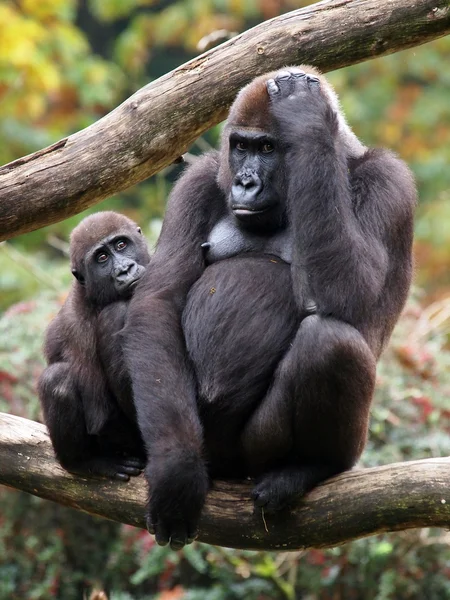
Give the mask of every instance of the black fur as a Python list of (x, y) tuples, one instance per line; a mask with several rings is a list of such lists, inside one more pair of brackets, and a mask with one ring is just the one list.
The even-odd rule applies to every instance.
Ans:
[(123, 328), (129, 299), (136, 284), (144, 272), (149, 260), (147, 245), (136, 224), (122, 215), (104, 211), (88, 217), (82, 221), (72, 233), (70, 247), (72, 270), (76, 278), (66, 301), (46, 332), (45, 355), (49, 365), (40, 378), (38, 388), (44, 416), (56, 455), (64, 468), (72, 472), (83, 472), (125, 480), (141, 471), (145, 454), (136, 422), (131, 386), (124, 364), (120, 337), (116, 334)]
[(149, 456), (146, 472), (150, 487), (148, 523), (158, 542), (178, 548), (193, 539), (211, 477), (255, 476), (253, 496), (256, 506), (270, 512), (280, 510), (321, 481), (354, 465), (364, 448), (375, 377), (375, 365), (404, 305), (410, 282), (413, 215), (416, 197), (412, 176), (402, 161), (386, 150), (368, 150), (355, 138), (340, 112), (335, 94), (323, 77), (311, 67), (295, 68), (258, 78), (240, 92), (225, 126), (221, 151), (203, 156), (184, 173), (172, 192), (159, 242), (151, 264), (131, 302), (125, 334), (125, 351), (132, 381), (139, 424)]

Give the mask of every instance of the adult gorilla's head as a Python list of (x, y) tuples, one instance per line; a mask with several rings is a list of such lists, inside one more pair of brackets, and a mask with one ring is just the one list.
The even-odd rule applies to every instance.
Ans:
[(287, 67), (281, 71), (265, 74), (255, 79), (240, 91), (230, 110), (229, 116), (223, 131), (218, 181), (228, 200), (229, 209), (241, 223), (248, 227), (263, 228), (277, 228), (284, 221), (286, 209), (285, 202), (289, 177), (289, 166), (288, 161), (290, 144), (285, 135), (281, 136), (277, 122), (272, 113), (271, 100), (277, 93), (275, 80), (280, 81), (283, 77), (287, 80), (297, 77), (308, 77), (312, 85), (317, 84), (319, 92), (324, 94), (337, 115), (340, 140), (348, 156), (357, 156), (363, 153), (364, 148), (349, 127), (339, 107), (339, 102), (336, 94), (331, 86), (316, 68), (306, 65), (295, 67)]
[(72, 232), (70, 240), (70, 255), (72, 272), (85, 295), (86, 300), (97, 307), (101, 307), (120, 299), (130, 297), (136, 284), (142, 276), (150, 259), (146, 242), (137, 224), (123, 215), (114, 212), (106, 211), (87, 216)]

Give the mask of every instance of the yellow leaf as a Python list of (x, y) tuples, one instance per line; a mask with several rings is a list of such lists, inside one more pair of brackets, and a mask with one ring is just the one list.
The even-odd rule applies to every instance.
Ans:
[(41, 21), (47, 21), (51, 19), (58, 18), (68, 19), (73, 14), (75, 6), (74, 0), (20, 0), (20, 5), (24, 13)]
[(47, 94), (59, 90), (61, 83), (61, 79), (58, 67), (53, 63), (47, 60), (40, 61), (42, 62), (37, 63), (30, 68), (27, 73), (27, 86)]
[(45, 39), (46, 35), (46, 29), (39, 24), (21, 16), (8, 5), (0, 5), (0, 22), (2, 25), (0, 28), (0, 61), (5, 64), (9, 64), (14, 67), (22, 67), (32, 63), (36, 52), (36, 48), (38, 43)]

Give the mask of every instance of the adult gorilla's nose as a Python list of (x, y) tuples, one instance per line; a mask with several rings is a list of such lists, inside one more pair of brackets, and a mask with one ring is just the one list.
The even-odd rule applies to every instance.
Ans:
[(251, 205), (263, 188), (262, 182), (259, 176), (255, 173), (250, 173), (238, 173), (234, 180), (231, 191), (233, 202), (233, 208), (237, 208), (239, 207), (246, 208), (251, 210), (252, 206)]

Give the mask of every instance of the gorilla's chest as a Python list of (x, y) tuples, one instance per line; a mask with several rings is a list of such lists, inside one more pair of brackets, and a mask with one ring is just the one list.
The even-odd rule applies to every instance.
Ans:
[(244, 229), (239, 224), (233, 216), (229, 215), (218, 222), (212, 230), (205, 245), (205, 258), (208, 264), (247, 253), (264, 254), (275, 256), (281, 258), (286, 264), (291, 264), (292, 260), (292, 237), (290, 229), (288, 227), (269, 233), (258, 233)]

